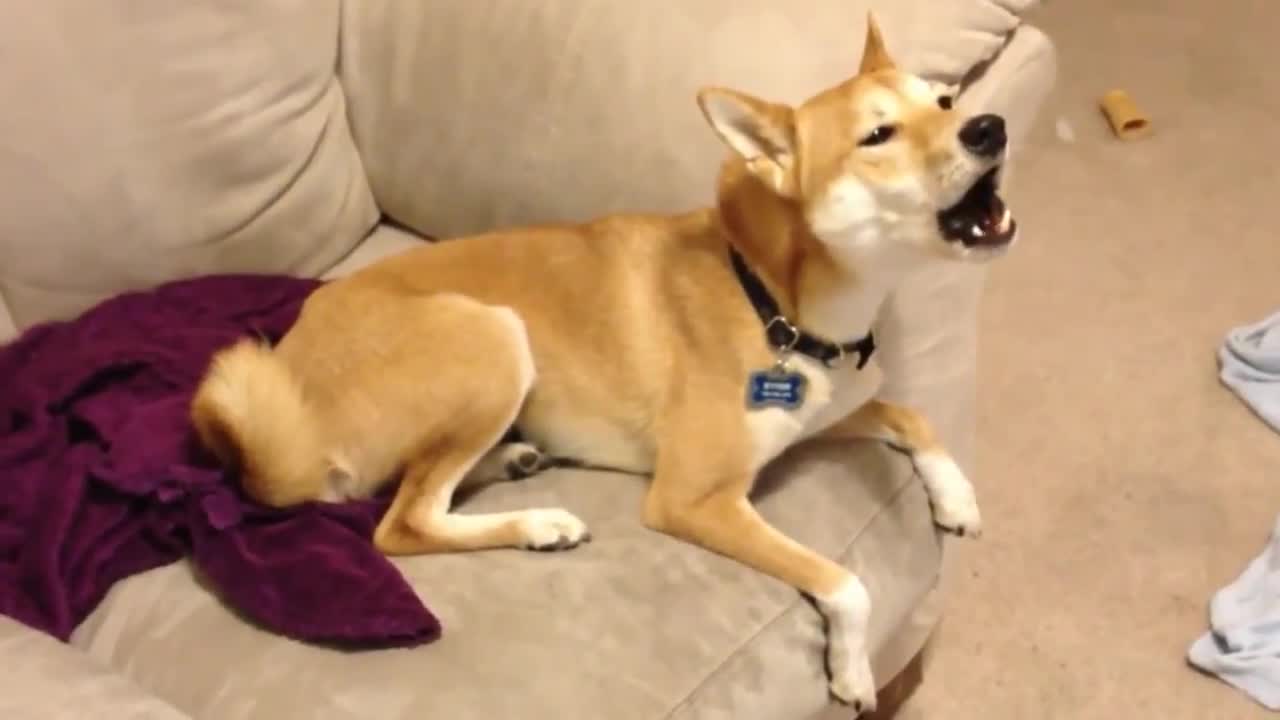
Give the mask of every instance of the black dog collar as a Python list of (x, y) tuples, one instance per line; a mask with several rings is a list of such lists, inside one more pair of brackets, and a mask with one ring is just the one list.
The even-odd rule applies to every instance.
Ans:
[(734, 268), (746, 295), (764, 324), (767, 338), (772, 346), (779, 352), (797, 352), (818, 360), (828, 367), (834, 367), (846, 356), (856, 354), (858, 358), (856, 367), (861, 370), (870, 359), (876, 348), (873, 333), (869, 331), (863, 338), (849, 343), (839, 344), (820, 339), (798, 328), (782, 316), (779, 306), (759, 277), (752, 272), (736, 248), (729, 247)]

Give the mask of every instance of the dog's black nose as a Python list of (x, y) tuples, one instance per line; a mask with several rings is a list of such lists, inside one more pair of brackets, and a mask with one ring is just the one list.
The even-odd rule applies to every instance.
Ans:
[(963, 145), (970, 151), (977, 155), (984, 157), (994, 156), (1001, 152), (1006, 147), (1007, 139), (1006, 129), (1004, 120), (1001, 116), (993, 114), (984, 114), (972, 118), (966, 122), (959, 132), (959, 137)]

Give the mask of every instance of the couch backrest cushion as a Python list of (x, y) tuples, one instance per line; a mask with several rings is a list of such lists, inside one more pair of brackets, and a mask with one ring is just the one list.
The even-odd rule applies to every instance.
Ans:
[(903, 65), (941, 81), (954, 82), (999, 50), (1034, 0), (696, 0), (655, 4), (620, 0), (470, 0), (452, 3), (364, 0), (344, 4), (341, 75), (351, 107), (353, 129), (378, 203), (386, 214), (426, 234), (449, 236), (511, 224), (584, 218), (611, 211), (679, 210), (709, 202), (724, 149), (704, 123), (694, 99), (700, 85), (724, 84), (777, 100), (796, 102), (857, 70), (868, 10), (874, 10), (893, 54)]
[(210, 0), (195, 3), (164, 0), (42, 0), (0, 4), (0, 281), (0, 289), (19, 328), (42, 320), (71, 316), (110, 294), (179, 277), (215, 272), (289, 272), (319, 274), (352, 249), (376, 221), (377, 212), (347, 125), (345, 102), (336, 78), (340, 0)]

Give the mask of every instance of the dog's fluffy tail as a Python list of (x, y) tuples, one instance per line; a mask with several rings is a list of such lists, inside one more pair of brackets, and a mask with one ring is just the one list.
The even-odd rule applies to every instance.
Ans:
[(196, 430), (205, 446), (226, 465), (240, 469), (245, 491), (257, 501), (270, 506), (281, 507), (323, 498), (326, 488), (327, 462), (315, 415), (308, 406), (298, 380), (282, 360), (265, 344), (246, 339), (216, 354), (192, 401), (191, 416)]

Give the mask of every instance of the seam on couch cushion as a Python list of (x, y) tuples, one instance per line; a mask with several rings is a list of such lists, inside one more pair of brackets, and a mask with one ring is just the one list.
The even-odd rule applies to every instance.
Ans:
[[(721, 675), (731, 663), (756, 642), (760, 636), (806, 601), (797, 593), (797, 598), (785, 605), (772, 617), (765, 622), (712, 669), (687, 693), (667, 711), (661, 716), (664, 720), (670, 718), (683, 709), (711, 682)], [(906, 474), (906, 480), (894, 490), (888, 502), (885, 503), (863, 523), (837, 555), (839, 561), (842, 565), (846, 563), (852, 550), (867, 529), (875, 523), (887, 509), (896, 505), (902, 495), (916, 479), (914, 470)]]
[(184, 720), (191, 716), (159, 696), (148, 691), (121, 671), (12, 618), (0, 615), (0, 657), (11, 669), (0, 686), (0, 717), (34, 719), (39, 718), (104, 717), (158, 720)]

